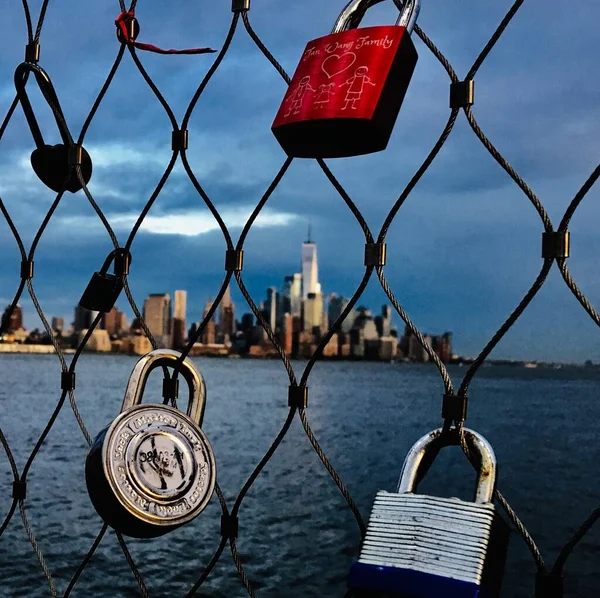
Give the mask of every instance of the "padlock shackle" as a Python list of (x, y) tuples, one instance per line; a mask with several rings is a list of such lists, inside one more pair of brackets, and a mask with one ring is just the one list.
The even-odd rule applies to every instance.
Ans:
[[(449, 446), (456, 446), (460, 444), (460, 436), (457, 429), (444, 434), (442, 429), (438, 429), (424, 436), (416, 442), (410, 450), (405, 460), (399, 482), (398, 493), (415, 493), (418, 485), (426, 473), (423, 469), (428, 470), (440, 449)], [(487, 440), (479, 434), (469, 429), (464, 429), (466, 440), (479, 468), (475, 498), (475, 503), (488, 503), (492, 502), (496, 484), (497, 472), (497, 462), (493, 449)]]
[[(179, 351), (164, 349), (157, 349), (143, 356), (135, 365), (128, 382), (121, 409), (122, 413), (141, 403), (144, 390), (150, 372), (160, 366), (174, 367), (182, 355)], [(203, 420), (206, 400), (206, 389), (203, 377), (188, 357), (181, 364), (177, 364), (177, 370), (185, 379), (189, 388), (189, 401), (186, 413), (200, 428)]]
[(63, 144), (68, 147), (73, 146), (73, 140), (60, 105), (56, 92), (48, 75), (39, 65), (26, 62), (17, 66), (14, 75), (14, 80), (17, 96), (20, 102), (33, 138), (37, 148), (40, 149), (44, 147), (45, 143), (29, 99), (26, 88), (26, 84), (30, 73), (33, 73), (34, 77), (43, 96), (53, 113)]
[[(384, 0), (350, 0), (339, 16), (332, 30), (332, 34), (357, 28), (361, 22), (369, 8), (379, 3)], [(404, 7), (395, 25), (405, 27), (408, 34), (412, 34), (416, 20), (420, 11), (420, 0), (405, 0)]]
[[(124, 248), (117, 248), (110, 253), (106, 258), (100, 270), (100, 273), (106, 274), (112, 262), (115, 261), (115, 276), (121, 276), (129, 273), (129, 267), (131, 263), (132, 257), (131, 253)], [(122, 261), (117, 269), (117, 261), (116, 263), (117, 255)], [(121, 270), (120, 272), (116, 270)]]

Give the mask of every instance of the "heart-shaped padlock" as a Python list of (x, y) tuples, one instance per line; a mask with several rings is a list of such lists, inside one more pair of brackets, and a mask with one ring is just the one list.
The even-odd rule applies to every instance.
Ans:
[[(45, 71), (36, 64), (25, 62), (17, 67), (14, 78), (17, 95), (22, 107), (36, 146), (31, 156), (31, 163), (34, 171), (38, 177), (44, 184), (57, 193), (64, 190), (74, 193), (80, 190), (82, 186), (78, 176), (76, 166), (80, 167), (83, 180), (88, 183), (92, 174), (92, 161), (87, 151), (81, 146), (75, 144), (68, 128), (55, 91), (49, 77)], [(52, 146), (45, 143), (36, 119), (26, 91), (26, 83), (30, 73), (33, 73), (40, 90), (54, 115), (63, 143)]]

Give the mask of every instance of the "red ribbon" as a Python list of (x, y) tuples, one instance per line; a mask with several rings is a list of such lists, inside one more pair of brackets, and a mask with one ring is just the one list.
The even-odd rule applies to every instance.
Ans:
[(132, 45), (137, 49), (149, 51), (160, 54), (194, 54), (213, 53), (216, 51), (209, 48), (173, 49), (166, 50), (150, 44), (138, 42), (130, 38), (128, 24), (135, 16), (134, 11), (123, 11), (116, 20), (115, 23), (126, 43)]

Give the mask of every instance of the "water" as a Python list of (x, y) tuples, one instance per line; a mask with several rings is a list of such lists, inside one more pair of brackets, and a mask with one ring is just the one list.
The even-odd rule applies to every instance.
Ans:
[[(600, 502), (600, 478), (596, 475), (600, 452), (597, 430), (600, 372), (580, 369), (539, 370), (485, 367), (471, 386), (469, 427), (479, 430), (494, 446), (500, 465), (499, 486), (532, 534), (549, 564), (576, 528)], [(296, 420), (285, 440), (251, 490), (241, 508), (238, 547), (247, 573), (261, 598), (343, 597), (346, 572), (358, 553), (359, 527)], [(308, 418), (319, 440), (367, 519), (375, 492), (394, 489), (407, 451), (421, 435), (438, 426), (443, 385), (433, 367), (360, 363), (320, 363), (311, 375)], [(282, 426), (287, 414), (287, 377), (281, 364), (274, 361), (198, 360), (207, 383), (208, 397), (204, 428), (217, 456), (218, 480), (230, 505)], [(84, 482), (85, 442), (67, 402), (30, 472), (26, 513), (61, 594), (102, 526), (88, 498)], [(60, 371), (55, 356), (0, 356), (0, 421), (21, 470), (59, 398)], [(220, 510), (215, 499), (194, 522), (160, 539), (127, 541), (153, 598), (183, 596), (202, 572), (219, 543)], [(134, 357), (84, 355), (78, 367), (76, 402), (93, 436), (117, 414)], [(50, 596), (49, 589), (17, 513), (0, 541), (0, 596), (9, 598)], [(137, 585), (112, 531), (106, 535), (71, 595), (75, 597), (139, 596)], [(578, 547), (567, 566), (566, 596), (579, 598), (600, 596), (598, 564), (600, 533), (596, 528)], [(432, 469), (420, 491), (469, 498), (475, 476), (458, 449), (446, 449)], [(515, 532), (511, 542), (503, 598), (532, 597), (535, 567), (524, 543)], [(228, 550), (197, 596), (230, 598), (246, 596)], [(7, 458), (0, 450), (0, 518), (9, 510), (12, 478)], [(146, 391), (147, 400), (160, 396), (158, 371)], [(457, 368), (450, 371), (456, 381), (464, 371)]]

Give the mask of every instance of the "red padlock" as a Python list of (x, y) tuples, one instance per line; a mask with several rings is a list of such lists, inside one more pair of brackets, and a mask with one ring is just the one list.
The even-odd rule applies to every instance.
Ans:
[(329, 158), (355, 156), (385, 150), (418, 59), (417, 53), (410, 36), (420, 9), (420, 0), (407, 0), (395, 26), (357, 28), (368, 9), (382, 0), (351, 0), (340, 15), (331, 34), (308, 43), (272, 127), (273, 134), (290, 157)]

